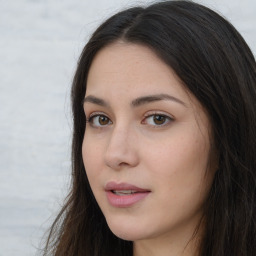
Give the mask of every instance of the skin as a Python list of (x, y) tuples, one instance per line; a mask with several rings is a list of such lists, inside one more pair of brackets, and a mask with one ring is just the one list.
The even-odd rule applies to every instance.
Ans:
[[(203, 206), (211, 186), (215, 171), (208, 169), (210, 146), (210, 126), (209, 119), (198, 101), (187, 91), (171, 68), (164, 63), (153, 51), (145, 46), (118, 41), (104, 48), (96, 55), (90, 68), (88, 76), (84, 107), (87, 122), (82, 151), (84, 164), (91, 188), (111, 230), (117, 236), (123, 239), (134, 241), (134, 256), (151, 255), (197, 255), (197, 247), (202, 229), (202, 224), (195, 238), (191, 239), (202, 216)], [(111, 181), (118, 183), (125, 182), (150, 191), (149, 195), (130, 207), (118, 208), (109, 204), (104, 188), (106, 184)], [(166, 94), (171, 97), (150, 101), (134, 101), (141, 97)], [(92, 96), (100, 100), (96, 101)]]

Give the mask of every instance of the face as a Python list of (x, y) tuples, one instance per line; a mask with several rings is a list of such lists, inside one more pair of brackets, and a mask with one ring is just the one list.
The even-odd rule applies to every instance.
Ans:
[(195, 228), (201, 218), (203, 205), (209, 191), (213, 177), (213, 171), (208, 169), (210, 145), (210, 126), (208, 118), (198, 101), (186, 90), (170, 67), (160, 60), (154, 52), (145, 46), (121, 42), (117, 42), (106, 47), (99, 52), (94, 59), (88, 74), (87, 87), (84, 103), (84, 108), (87, 121), (83, 144), (83, 159), (90, 186), (112, 232), (123, 239), (135, 241), (164, 237), (176, 236)]

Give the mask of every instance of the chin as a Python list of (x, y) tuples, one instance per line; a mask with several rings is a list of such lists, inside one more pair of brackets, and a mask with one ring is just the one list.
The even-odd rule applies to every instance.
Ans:
[(133, 232), (128, 231), (130, 230), (115, 230), (110, 228), (110, 229), (115, 236), (117, 236), (117, 237), (127, 241), (134, 241), (141, 240), (145, 237), (143, 235)]
[[(132, 224), (126, 222), (126, 223), (115, 222), (111, 221), (107, 221), (107, 223), (110, 229), (114, 235), (124, 240), (131, 241), (141, 240), (141, 239), (145, 238), (146, 234), (145, 235), (145, 230), (148, 230), (146, 229), (141, 227), (135, 222)], [(144, 232), (141, 231), (144, 230)]]

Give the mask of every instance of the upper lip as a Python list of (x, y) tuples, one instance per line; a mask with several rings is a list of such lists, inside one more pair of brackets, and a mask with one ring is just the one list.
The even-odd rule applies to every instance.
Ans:
[(118, 183), (111, 181), (106, 184), (105, 189), (107, 191), (117, 191), (126, 190), (130, 190), (138, 192), (150, 192), (150, 190), (138, 187), (134, 185), (127, 183)]

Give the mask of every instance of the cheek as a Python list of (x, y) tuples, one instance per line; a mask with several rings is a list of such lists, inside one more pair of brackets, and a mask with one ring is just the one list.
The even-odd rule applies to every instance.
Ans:
[[(208, 155), (209, 150), (206, 150), (206, 145), (198, 142), (195, 140), (185, 140), (190, 144), (179, 143), (175, 143), (169, 146), (165, 146), (165, 151), (153, 151), (158, 155), (149, 155), (150, 162), (147, 168), (150, 169), (152, 180), (154, 180), (154, 187), (158, 193), (162, 207), (166, 208), (165, 217), (169, 219), (176, 218), (189, 218), (193, 215), (201, 211), (204, 201), (205, 201), (212, 183), (213, 176), (207, 173)], [(173, 215), (169, 213), (174, 211)]]
[(201, 169), (207, 166), (208, 158), (209, 147), (207, 143), (201, 140), (196, 140), (192, 138), (176, 137), (176, 138), (164, 141), (158, 145), (154, 145), (145, 148), (144, 154), (147, 156), (150, 166), (158, 166), (156, 171), (159, 173), (164, 172), (165, 174), (167, 168), (170, 170), (170, 173), (174, 171), (187, 171), (199, 168)]
[(82, 148), (82, 155), (83, 161), (88, 179), (90, 180), (92, 177), (97, 175), (100, 169), (99, 167), (102, 161), (101, 162), (102, 156), (102, 148), (89, 137), (85, 136), (83, 141)]
[(154, 180), (167, 189), (173, 195), (188, 194), (193, 191), (197, 191), (202, 189), (202, 184), (206, 184), (205, 179), (207, 170), (209, 153), (209, 144), (202, 134), (189, 133), (189, 131), (186, 131), (184, 136), (179, 136), (176, 134), (157, 146), (154, 147), (154, 150), (149, 150), (151, 147), (146, 148), (144, 153), (147, 158), (146, 165), (146, 169), (150, 170), (150, 172)]

